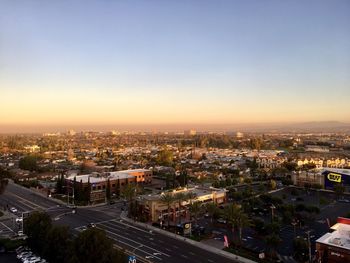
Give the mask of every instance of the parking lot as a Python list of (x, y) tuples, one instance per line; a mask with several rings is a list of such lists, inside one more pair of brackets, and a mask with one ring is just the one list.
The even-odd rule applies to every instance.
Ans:
[[(293, 254), (293, 241), (295, 237), (299, 237), (307, 239), (307, 231), (310, 231), (310, 239), (313, 252), (315, 248), (315, 241), (321, 236), (329, 231), (328, 221), (331, 225), (335, 224), (338, 216), (346, 216), (350, 211), (350, 202), (343, 202), (350, 198), (345, 196), (339, 198), (344, 200), (339, 200), (334, 193), (325, 191), (308, 190), (291, 187), (287, 187), (278, 191), (269, 194), (270, 197), (276, 198), (282, 200), (282, 205), (276, 207), (274, 213), (275, 219), (279, 222), (280, 226), (279, 235), (281, 239), (281, 243), (276, 248), (282, 259), (292, 258)], [(212, 233), (211, 239), (216, 240), (224, 245), (224, 235), (228, 236), (229, 240), (233, 240), (233, 235), (238, 235), (238, 233), (233, 234), (229, 226), (223, 222), (219, 223), (216, 219), (212, 224), (210, 219), (203, 216), (198, 219), (198, 224), (205, 227), (206, 233)], [(257, 234), (253, 227), (243, 228), (241, 246), (256, 254), (267, 251), (267, 247), (264, 236)], [(317, 207), (316, 210), (319, 209), (319, 213), (314, 212), (310, 218), (297, 220), (293, 226), (290, 222), (283, 222), (279, 207), (284, 205), (286, 206), (291, 205), (301, 208)], [(249, 214), (249, 219), (258, 218), (264, 221), (267, 226), (271, 221), (272, 215), (270, 204), (259, 207), (251, 207), (251, 211)], [(299, 214), (307, 213), (303, 211)]]

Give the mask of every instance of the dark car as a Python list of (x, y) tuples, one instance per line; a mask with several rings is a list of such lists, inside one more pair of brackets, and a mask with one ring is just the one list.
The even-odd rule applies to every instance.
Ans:
[(87, 226), (87, 228), (95, 228), (96, 227), (95, 223), (89, 223)]

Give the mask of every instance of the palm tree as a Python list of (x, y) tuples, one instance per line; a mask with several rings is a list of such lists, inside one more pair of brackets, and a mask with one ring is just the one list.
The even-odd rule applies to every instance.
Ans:
[(272, 256), (276, 255), (275, 254), (276, 249), (279, 244), (281, 241), (280, 237), (276, 234), (275, 235), (274, 233), (266, 237), (266, 244), (267, 244), (269, 248), (270, 246), (271, 256)]
[(168, 216), (168, 226), (169, 228), (170, 220), (170, 211), (171, 207), (175, 200), (172, 194), (168, 192), (166, 193), (161, 195), (160, 200), (161, 202), (167, 206)]
[(218, 212), (218, 208), (216, 204), (212, 202), (207, 204), (206, 203), (205, 209), (206, 207), (206, 210), (210, 217), (211, 221), (211, 223), (213, 223), (213, 219), (215, 214)]
[(234, 228), (238, 226), (240, 210), (240, 206), (236, 204), (231, 204), (227, 206), (226, 205), (224, 212), (225, 220), (226, 218), (227, 222), (231, 224), (231, 229), (233, 236), (234, 234)]
[(190, 205), (190, 211), (192, 216), (193, 214), (195, 221), (196, 225), (197, 223), (198, 214), (199, 214), (201, 210), (201, 205), (202, 205), (201, 203), (197, 201), (198, 202), (195, 202)]
[(174, 198), (178, 203), (179, 219), (179, 224), (181, 224), (181, 210), (182, 202), (186, 200), (187, 199), (187, 195), (182, 192), (178, 192), (180, 193), (176, 193), (174, 197)]
[(191, 206), (192, 204), (192, 200), (194, 200), (196, 198), (197, 194), (191, 191), (190, 191), (186, 194), (187, 196), (187, 198), (185, 199), (189, 200), (190, 204)]
[(242, 238), (242, 230), (244, 227), (248, 227), (252, 224), (251, 223), (249, 219), (248, 215), (241, 211), (240, 212), (238, 215), (238, 219), (237, 222), (239, 230), (239, 239), (241, 242)]
[(130, 213), (131, 204), (136, 194), (137, 190), (136, 186), (135, 186), (131, 184), (127, 184), (122, 191), (122, 196), (126, 199), (128, 203), (129, 213)]

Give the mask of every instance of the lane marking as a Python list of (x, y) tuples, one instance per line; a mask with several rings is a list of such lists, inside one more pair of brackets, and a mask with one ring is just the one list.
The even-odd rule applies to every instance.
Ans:
[[(126, 237), (118, 234), (106, 229), (102, 228), (106, 232), (119, 237), (130, 241), (137, 244), (142, 245), (144, 246), (142, 247), (145, 247), (157, 252), (161, 253), (161, 254), (166, 256), (169, 257), (170, 257), (170, 255), (164, 252), (158, 250), (149, 246), (143, 244), (139, 242)], [(107, 228), (111, 228), (109, 227), (107, 226)]]
[(28, 205), (24, 202), (27, 202), (33, 205), (34, 207), (32, 208), (38, 207), (43, 208), (41, 209), (45, 210), (45, 207), (43, 207), (34, 203), (19, 196), (13, 193), (9, 192), (8, 193), (8, 194), (16, 197), (24, 201), (21, 201), (26, 205)]
[(2, 222), (0, 222), (3, 226), (12, 232), (15, 233), (15, 231), (10, 228)]

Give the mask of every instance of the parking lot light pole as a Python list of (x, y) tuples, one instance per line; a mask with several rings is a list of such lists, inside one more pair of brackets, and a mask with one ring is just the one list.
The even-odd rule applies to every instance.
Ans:
[(312, 263), (311, 247), (310, 237), (310, 233), (311, 231), (310, 230), (306, 232), (308, 237), (308, 247), (309, 259), (309, 263)]
[(291, 225), (292, 223), (294, 230), (294, 239), (296, 236), (296, 228), (297, 222), (296, 221), (292, 221)]
[(270, 206), (271, 210), (271, 222), (273, 222), (274, 218), (274, 209), (276, 208), (273, 204)]

